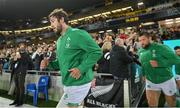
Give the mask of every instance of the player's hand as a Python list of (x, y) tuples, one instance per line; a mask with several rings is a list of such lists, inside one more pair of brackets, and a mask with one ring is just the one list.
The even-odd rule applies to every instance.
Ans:
[(94, 69), (96, 72), (98, 69), (99, 65), (97, 64), (95, 64)]
[(131, 54), (136, 54), (134, 49), (131, 45), (129, 51), (133, 53)]
[(153, 60), (150, 60), (150, 62), (151, 66), (155, 68), (156, 67), (158, 67), (158, 65), (157, 61)]
[(77, 68), (73, 68), (69, 70), (70, 73), (71, 71), (70, 76), (76, 79), (79, 79), (81, 76), (80, 70)]
[(144, 75), (142, 78), (143, 81), (146, 81), (146, 77)]

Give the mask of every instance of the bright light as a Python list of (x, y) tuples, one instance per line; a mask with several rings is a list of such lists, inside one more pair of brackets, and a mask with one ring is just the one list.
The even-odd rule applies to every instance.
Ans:
[(127, 27), (128, 30), (132, 29), (132, 27)]
[(113, 10), (112, 13), (120, 12), (122, 10), (120, 9), (115, 9), (117, 10)]
[(105, 12), (103, 13), (101, 14), (103, 15), (112, 14), (109, 12)]
[(132, 7), (130, 6), (128, 7), (125, 8), (127, 9), (132, 9)]
[(104, 31), (99, 31), (99, 33), (104, 33)]
[(180, 20), (180, 18), (175, 18), (175, 20)]
[(139, 6), (145, 4), (143, 2), (139, 2), (138, 5)]
[(88, 18), (91, 19), (89, 18), (93, 18), (93, 16), (89, 16)]
[(112, 30), (108, 30), (105, 32), (112, 32)]
[(73, 20), (73, 22), (77, 22), (77, 20)]
[(169, 24), (173, 24), (173, 22), (166, 22), (167, 26)]
[(40, 38), (39, 36), (39, 40), (42, 40), (41, 36)]
[(85, 19), (90, 19), (87, 17), (85, 17)]
[(167, 22), (173, 21), (173, 19), (166, 19), (168, 20), (164, 20)]
[(122, 11), (126, 10), (128, 8), (122, 8)]
[(96, 14), (98, 15), (92, 15), (95, 17), (101, 16), (101, 14)]
[(179, 20), (177, 21), (176, 22), (176, 23), (180, 23), (180, 20)]
[(122, 8), (123, 11), (128, 9), (132, 9), (132, 7), (130, 6), (128, 7)]
[(147, 23), (142, 23), (143, 26), (152, 25), (156, 23), (154, 22), (145, 22)]
[(80, 19), (77, 20), (80, 21), (84, 20), (84, 18), (80, 18)]
[(43, 22), (45, 24), (49, 22), (46, 20), (42, 20), (42, 24)]

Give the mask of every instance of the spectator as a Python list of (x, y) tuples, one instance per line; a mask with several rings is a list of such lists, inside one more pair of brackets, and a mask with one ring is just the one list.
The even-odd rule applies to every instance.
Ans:
[(2, 74), (3, 66), (4, 62), (2, 53), (1, 55), (0, 53), (0, 74)]
[(11, 73), (10, 84), (10, 88), (8, 94), (9, 95), (13, 95), (15, 90), (15, 80), (14, 77), (15, 79), (14, 74), (13, 67), (14, 69), (13, 65), (14, 67), (16, 62), (14, 61), (17, 61), (16, 53), (14, 53), (11, 55), (10, 62), (10, 67)]
[(55, 60), (56, 58), (56, 52), (55, 54), (53, 46), (50, 46), (47, 53), (47, 58), (49, 61), (50, 62)]
[[(180, 90), (180, 64), (176, 64), (175, 66), (176, 76), (177, 85)], [(174, 46), (174, 49), (176, 53), (176, 54), (180, 59), (180, 46), (176, 46), (175, 48)]]
[(97, 72), (100, 73), (111, 73), (109, 72), (110, 70), (109, 71), (110, 65), (110, 50), (112, 49), (112, 45), (111, 42), (105, 42), (102, 47), (103, 53), (103, 55), (99, 61), (97, 62), (98, 66)]
[(46, 71), (47, 69), (48, 63), (49, 65), (49, 61), (48, 57), (45, 56), (41, 62), (40, 67), (41, 72), (42, 71)]
[(128, 54), (124, 47), (123, 40), (124, 39), (117, 38), (115, 41), (115, 45), (112, 49), (110, 53), (110, 73), (112, 73), (112, 75), (113, 75), (115, 79), (125, 79), (129, 78), (129, 74), (128, 65), (129, 64), (132, 62), (133, 62), (133, 58), (130, 56)]
[(113, 41), (113, 37), (110, 35), (108, 34), (110, 33), (105, 33), (105, 38), (103, 42), (105, 43), (106, 42), (112, 42)]
[(124, 40), (128, 39), (128, 35), (125, 34), (123, 30), (122, 32), (119, 36), (119, 38), (120, 38)]
[(15, 62), (12, 70), (14, 74), (15, 86), (16, 94), (14, 102), (9, 105), (16, 105), (16, 107), (22, 106), (24, 103), (24, 93), (25, 89), (24, 85), (25, 81), (26, 72), (28, 69), (29, 64), (31, 61), (30, 57), (25, 50), (25, 46), (24, 44), (20, 44), (20, 48), (19, 51), (21, 52), (17, 52), (16, 55), (16, 59), (15, 59), (16, 61)]
[(32, 57), (33, 53), (33, 51), (32, 47), (28, 46), (27, 49), (28, 54)]
[(179, 31), (180, 27), (176, 26), (178, 27), (175, 27), (173, 35), (173, 39), (180, 39), (180, 29)]
[(35, 70), (40, 70), (40, 64), (43, 58), (42, 48), (40, 46), (35, 53), (34, 51), (34, 55), (33, 53), (32, 58), (34, 61), (34, 66)]

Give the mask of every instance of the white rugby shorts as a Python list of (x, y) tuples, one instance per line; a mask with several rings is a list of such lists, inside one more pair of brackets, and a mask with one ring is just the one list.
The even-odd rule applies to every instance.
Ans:
[(177, 86), (176, 85), (175, 79), (173, 78), (172, 78), (169, 80), (159, 84), (155, 84), (150, 81), (146, 79), (146, 90), (162, 91), (160, 90), (162, 90), (164, 94), (168, 96), (172, 96), (175, 95)]

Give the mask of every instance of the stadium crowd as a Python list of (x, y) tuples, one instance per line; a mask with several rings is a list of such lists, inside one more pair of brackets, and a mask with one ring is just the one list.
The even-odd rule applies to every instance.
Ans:
[[(119, 38), (124, 48), (126, 48), (128, 53), (133, 52), (133, 53), (137, 53), (138, 49), (140, 48), (140, 44), (138, 42), (138, 32), (133, 29), (127, 33), (121, 32), (123, 33), (116, 34), (111, 32), (107, 32), (103, 34), (93, 33), (91, 33), (92, 38), (96, 41), (96, 42), (102, 49), (102, 50), (106, 56), (107, 57), (103, 58), (98, 62), (99, 68), (96, 67), (97, 65), (95, 67), (96, 70), (97, 68), (97, 71), (102, 73), (103, 72), (107, 73), (109, 72), (107, 64), (109, 65), (109, 55), (106, 55), (106, 53), (109, 53), (114, 45), (115, 45), (115, 42), (116, 38)], [(26, 50), (31, 57), (31, 58), (33, 62), (32, 66), (30, 66), (30, 69), (39, 70), (51, 70), (53, 69), (48, 69), (48, 63), (56, 59), (56, 50), (55, 52), (56, 47), (56, 43), (55, 41), (47, 45), (44, 41), (43, 43), (34, 45), (35, 44), (29, 45), (27, 45)], [(16, 54), (19, 50), (19, 47), (12, 47), (10, 48), (6, 48), (0, 49), (0, 68), (2, 68), (6, 70), (10, 70), (11, 64)], [(152, 41), (162, 43), (162, 40), (177, 39), (179, 38), (180, 29), (177, 29), (180, 27), (175, 27), (173, 28), (164, 30), (162, 36), (158, 31), (152, 30), (150, 31), (152, 36)]]

